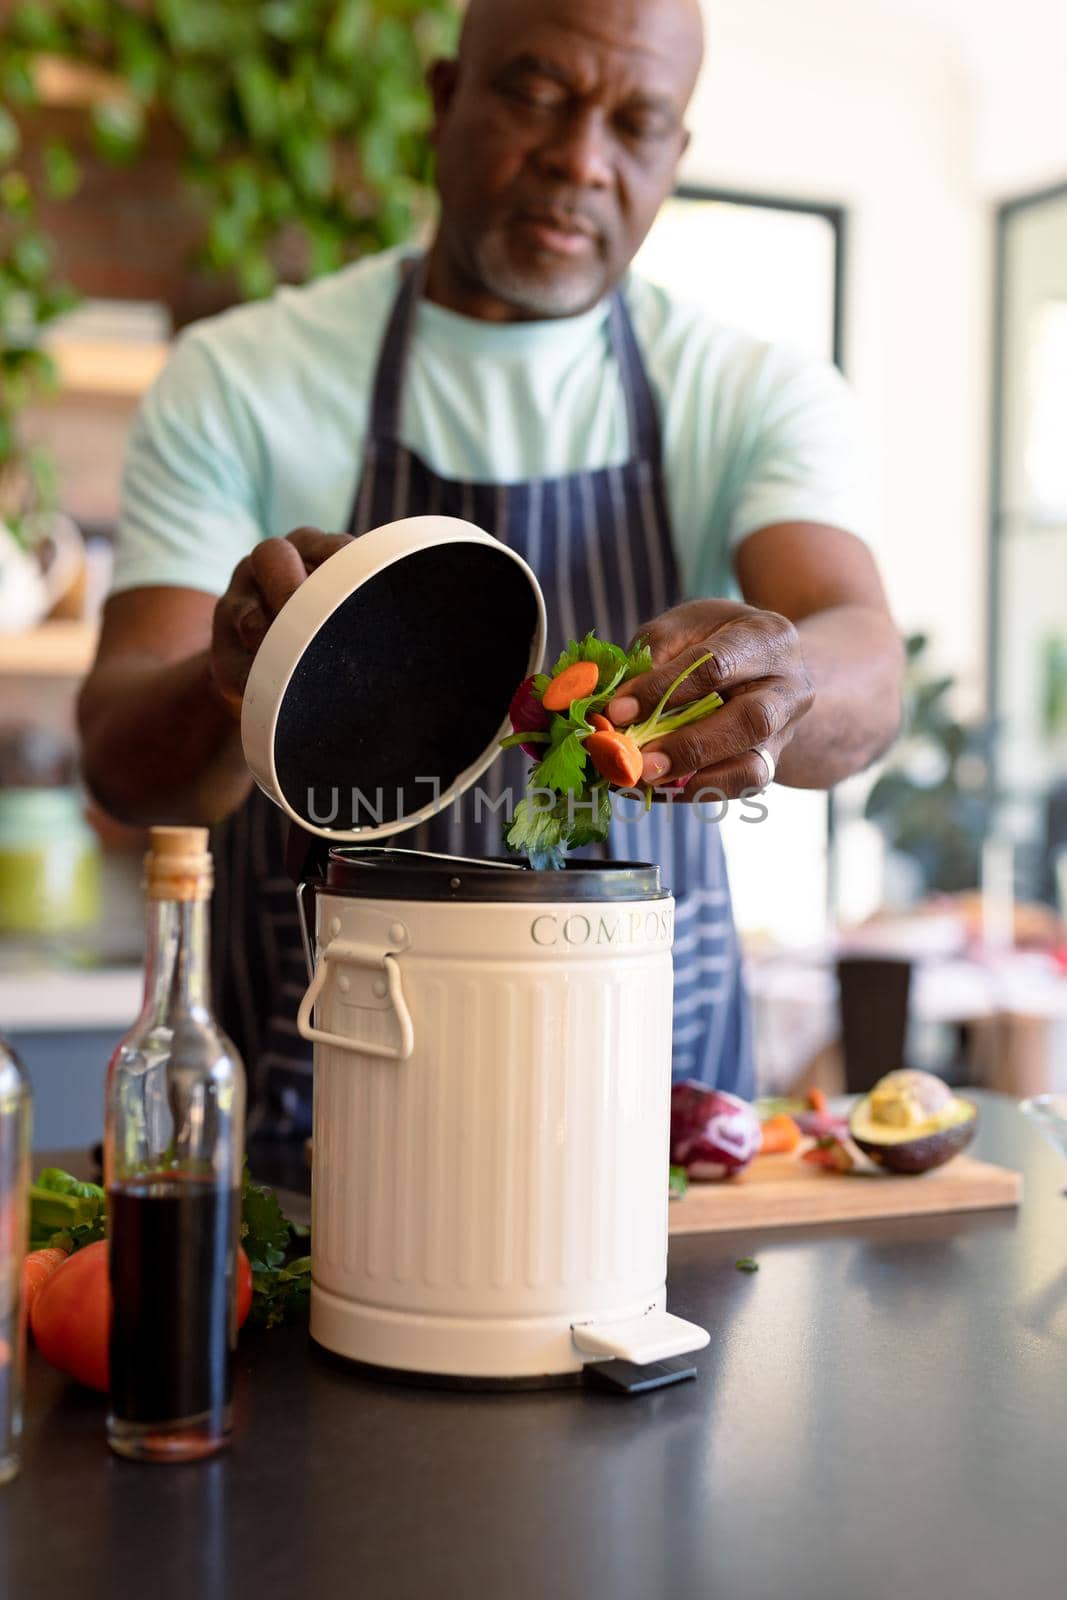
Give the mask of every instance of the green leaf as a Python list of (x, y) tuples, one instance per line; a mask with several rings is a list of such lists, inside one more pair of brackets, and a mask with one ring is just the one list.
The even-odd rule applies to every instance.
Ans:
[(307, 25), (308, 7), (299, 0), (268, 0), (259, 7), (259, 23), (265, 33), (275, 38), (286, 41), (296, 40), (302, 38)]
[(145, 124), (144, 109), (141, 103), (131, 98), (104, 101), (93, 107), (91, 115), (94, 144), (104, 159), (116, 164), (125, 164), (132, 160), (142, 142)]
[(368, 32), (372, 9), (370, 0), (340, 0), (325, 35), (324, 46), (327, 54), (337, 60), (348, 61), (363, 49)]
[(228, 131), (227, 88), (226, 76), (218, 69), (178, 62), (171, 77), (169, 92), (169, 108), (188, 139), (193, 151), (204, 156), (214, 155), (225, 143)]
[(4, 106), (0, 105), (0, 162), (7, 163), (15, 157), (21, 148), (21, 136), (17, 125), (14, 119)]
[(299, 1258), (282, 1267), (268, 1271), (253, 1271), (253, 1300), (249, 1318), (249, 1323), (269, 1329), (280, 1324), (291, 1316), (304, 1316), (309, 1302), (311, 1283), (311, 1257)]
[(235, 71), (235, 84), (238, 101), (253, 138), (266, 143), (276, 136), (279, 126), (279, 82), (263, 56), (253, 56), (237, 64)]
[(561, 794), (577, 794), (585, 785), (585, 773), (588, 759), (582, 736), (566, 718), (556, 717), (550, 730), (552, 742), (548, 751), (534, 770), (531, 780), (536, 787), (552, 790)]
[(62, 31), (57, 20), (45, 6), (26, 0), (26, 3), (17, 5), (11, 13), (7, 26), (11, 37), (21, 43), (44, 51), (62, 41)]
[(277, 275), (268, 257), (260, 251), (245, 257), (239, 263), (238, 276), (242, 292), (247, 299), (263, 298), (271, 294), (276, 285)]
[(43, 150), (44, 179), (46, 191), (50, 198), (61, 200), (69, 198), (78, 190), (82, 176), (80, 166), (68, 147), (56, 141), (48, 141)]
[(304, 230), (308, 240), (310, 253), (310, 270), (313, 277), (336, 270), (344, 263), (344, 236), (340, 229), (327, 223), (317, 225), (306, 224)]
[(568, 849), (577, 849), (588, 844), (601, 843), (606, 840), (612, 818), (610, 794), (606, 783), (594, 787), (579, 797), (571, 797), (560, 806), (566, 815), (561, 827), (561, 840)]
[(7, 54), (5, 45), (5, 58), (0, 69), (0, 84), (4, 98), (15, 104), (24, 106), (33, 104), (36, 98), (36, 90), (28, 56), (15, 50)]
[(71, 1174), (61, 1169), (53, 1167), (42, 1169), (35, 1181), (36, 1188), (82, 1199), (89, 1199), (102, 1202), (106, 1199), (105, 1190), (100, 1186), (91, 1182), (77, 1179)]
[(623, 681), (627, 681), (631, 678), (643, 675), (652, 670), (653, 662), (652, 653), (646, 642), (640, 639), (627, 651)]
[(11, 249), (11, 261), (22, 283), (29, 287), (40, 283), (46, 276), (52, 264), (53, 250), (51, 242), (42, 235), (34, 233), (21, 235)]
[(283, 138), (282, 147), (288, 172), (298, 190), (311, 200), (321, 200), (331, 191), (333, 179), (333, 149), (328, 139), (315, 137), (306, 131), (293, 131)]
[(373, 183), (387, 185), (396, 168), (396, 141), (393, 129), (380, 121), (375, 121), (368, 124), (362, 132), (359, 142), (359, 155), (364, 175)]
[(527, 855), (537, 870), (549, 866), (562, 866), (564, 858), (561, 823), (553, 808), (546, 805), (543, 799), (526, 797), (516, 806), (512, 822), (506, 832), (507, 847), (516, 853)]
[(155, 99), (163, 79), (171, 64), (169, 53), (162, 48), (157, 34), (146, 20), (127, 12), (114, 20), (109, 30), (113, 33), (119, 72), (138, 99), (146, 103)]
[(759, 1264), (753, 1257), (739, 1258), (734, 1264), (737, 1270), (747, 1273), (753, 1273), (759, 1271)]
[(0, 202), (9, 213), (24, 217), (32, 214), (33, 202), (30, 186), (24, 173), (12, 170), (0, 176)]
[(81, 301), (81, 297), (69, 285), (52, 283), (44, 286), (37, 291), (37, 325), (42, 326), (75, 308)]
[(552, 677), (557, 676), (565, 667), (580, 661), (590, 661), (596, 663), (601, 673), (597, 691), (601, 693), (613, 677), (617, 683), (650, 671), (652, 664), (651, 653), (641, 640), (631, 650), (625, 651), (613, 643), (599, 639), (593, 629), (580, 641), (571, 641), (566, 650), (561, 653), (552, 670)]
[(682, 1198), (687, 1192), (689, 1184), (688, 1174), (685, 1168), (681, 1166), (671, 1165), (669, 1169), (668, 1194), (670, 1199)]
[(274, 1270), (282, 1265), (291, 1236), (291, 1228), (273, 1191), (252, 1181), (246, 1165), (242, 1190), (241, 1221), (240, 1233), (241, 1241), (254, 1272)]
[(106, 1193), (99, 1185), (79, 1180), (61, 1169), (48, 1167), (41, 1172), (29, 1189), (29, 1248), (34, 1249), (55, 1245), (69, 1250), (77, 1249), (107, 1235)]

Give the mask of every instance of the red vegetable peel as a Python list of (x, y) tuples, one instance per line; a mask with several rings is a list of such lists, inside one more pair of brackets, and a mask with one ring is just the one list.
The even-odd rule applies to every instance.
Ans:
[(714, 1180), (733, 1176), (742, 1171), (759, 1151), (762, 1139), (761, 1123), (753, 1107), (735, 1095), (690, 1080), (672, 1086), (670, 1163), (684, 1167), (691, 1179)]

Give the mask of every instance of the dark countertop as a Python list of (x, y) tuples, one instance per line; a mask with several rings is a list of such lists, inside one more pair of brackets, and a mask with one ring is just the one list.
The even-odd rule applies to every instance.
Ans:
[[(191, 1467), (142, 1467), (113, 1458), (103, 1440), (104, 1403), (31, 1360), (22, 1475), (0, 1495), (0, 1593), (11, 1600), (140, 1596), (150, 1600), (220, 1600), (247, 1596), (435, 1600), (891, 1600), (917, 1593), (943, 1600), (1046, 1600), (1063, 1591), (1067, 1552), (1067, 1169), (1008, 1102), (985, 1095), (979, 1154), (1025, 1171), (1028, 1195), (1021, 1211), (678, 1239), (671, 1245), (670, 1308), (710, 1328), (697, 1380), (632, 1400), (588, 1390), (481, 1396), (385, 1385), (340, 1369), (314, 1354), (300, 1328), (244, 1335), (239, 1356), (238, 1435), (229, 1455)], [(755, 1254), (760, 1272), (739, 1274), (735, 1259)]]

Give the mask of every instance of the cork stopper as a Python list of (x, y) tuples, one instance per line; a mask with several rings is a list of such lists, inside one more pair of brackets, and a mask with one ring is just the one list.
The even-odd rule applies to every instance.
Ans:
[(145, 857), (145, 888), (148, 899), (189, 901), (210, 899), (213, 883), (213, 866), (208, 844), (208, 830), (200, 827), (168, 826), (150, 829), (150, 847)]

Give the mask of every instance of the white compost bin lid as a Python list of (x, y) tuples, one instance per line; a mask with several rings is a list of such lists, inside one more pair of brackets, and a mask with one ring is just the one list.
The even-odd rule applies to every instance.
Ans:
[(366, 841), (389, 836), (422, 821), (472, 785), (498, 755), (498, 742), (510, 729), (508, 708), (517, 684), (540, 667), (545, 638), (545, 606), (535, 574), (519, 555), (472, 524), (443, 516), (423, 516), (392, 523), (355, 539), (309, 575), (275, 618), (253, 661), (243, 701), (242, 738), (245, 757), (260, 788), (306, 831), (336, 841)]

